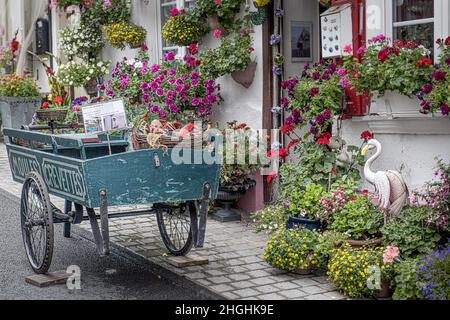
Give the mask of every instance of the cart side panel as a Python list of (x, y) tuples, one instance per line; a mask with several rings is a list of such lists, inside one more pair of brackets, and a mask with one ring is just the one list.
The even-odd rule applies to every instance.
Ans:
[[(170, 155), (165, 155), (161, 149), (147, 149), (118, 154), (94, 159), (87, 160), (85, 164), (87, 187), (93, 207), (98, 206), (98, 194), (101, 189), (106, 189), (108, 194), (108, 205), (147, 204), (201, 199), (203, 195), (203, 185), (208, 182), (211, 186), (211, 198), (215, 198), (217, 193), (220, 175), (220, 164), (175, 164), (171, 159)], [(202, 154), (202, 150), (196, 150), (192, 152), (197, 154), (197, 160)], [(173, 151), (169, 148), (169, 153)]]
[(7, 148), (9, 161), (13, 179), (18, 182), (23, 183), (27, 174), (32, 171), (38, 172), (43, 178), (48, 188), (50, 194), (61, 197), (86, 206), (90, 205), (89, 197), (87, 191), (84, 175), (83, 161), (75, 159), (52, 154), (50, 153), (15, 145), (7, 144)]

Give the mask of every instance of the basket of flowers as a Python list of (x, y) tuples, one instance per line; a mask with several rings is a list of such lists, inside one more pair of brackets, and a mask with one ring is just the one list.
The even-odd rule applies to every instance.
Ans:
[(104, 35), (106, 39), (110, 44), (112, 46), (123, 50), (127, 44), (131, 48), (137, 48), (145, 43), (146, 34), (146, 30), (142, 27), (129, 22), (118, 22), (107, 25), (103, 27)]
[(52, 99), (51, 100), (51, 96), (45, 99), (41, 104), (40, 108), (35, 111), (37, 115), (40, 120), (53, 121), (62, 121), (66, 118), (68, 111), (68, 106), (67, 108), (68, 103), (67, 98), (63, 98), (63, 96), (59, 96)]
[(163, 38), (171, 44), (182, 46), (186, 46), (192, 43), (196, 43), (203, 34), (203, 28), (198, 23), (188, 19), (185, 14), (185, 11), (175, 8), (170, 12), (170, 16), (164, 25), (162, 30)]

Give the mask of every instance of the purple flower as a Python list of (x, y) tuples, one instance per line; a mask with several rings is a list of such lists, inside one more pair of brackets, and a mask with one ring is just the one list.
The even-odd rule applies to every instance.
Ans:
[(190, 102), (192, 102), (190, 103), (194, 106), (197, 106), (199, 103), (200, 102), (198, 98), (194, 97), (193, 97)]
[(169, 107), (170, 112), (175, 113), (177, 113), (179, 109), (177, 105), (173, 104)]
[(151, 68), (151, 71), (155, 73), (156, 72), (160, 69), (160, 66), (158, 65), (153, 65), (149, 68)]
[(169, 61), (173, 61), (175, 58), (175, 56), (173, 52), (168, 52), (166, 56), (167, 60)]
[(343, 77), (340, 82), (340, 84), (342, 87), (343, 88), (347, 88), (349, 86), (349, 82), (348, 78), (344, 77)]
[(311, 97), (313, 97), (319, 93), (320, 89), (318, 87), (314, 87), (310, 89), (310, 93), (309, 91)]
[(156, 90), (158, 87), (158, 83), (154, 81), (150, 83), (150, 86), (152, 90)]
[(106, 85), (102, 84), (98, 86), (98, 90), (103, 91), (105, 90), (105, 86)]
[(199, 75), (197, 72), (192, 72), (190, 76), (191, 76), (192, 79), (198, 79)]
[(279, 17), (283, 17), (285, 15), (285, 11), (281, 8), (277, 8), (276, 10), (275, 8), (275, 16)]
[(341, 68), (341, 69), (338, 70), (337, 74), (340, 76), (342, 76), (346, 74), (346, 70)]
[(284, 97), (280, 99), (280, 105), (283, 107), (287, 107), (289, 105), (289, 101), (288, 98)]
[(325, 72), (322, 77), (322, 80), (326, 81), (330, 79), (330, 76), (328, 72)]
[(107, 90), (106, 93), (106, 95), (110, 97), (114, 97), (114, 92), (111, 90)]
[(361, 47), (357, 49), (357, 54), (360, 55), (365, 53), (366, 52), (366, 48), (365, 46), (361, 46)]
[(158, 113), (159, 111), (159, 107), (156, 105), (152, 105), (154, 106), (149, 106), (149, 111), (152, 113)]
[(162, 118), (166, 118), (166, 116), (167, 116), (165, 111), (164, 110), (160, 110), (159, 113), (160, 117)]
[(269, 44), (271, 45), (275, 45), (281, 42), (281, 35), (277, 34), (272, 34), (270, 37)]
[(292, 116), (288, 116), (290, 117), (286, 117), (285, 120), (285, 125), (292, 125), (294, 121), (293, 120)]
[(162, 88), (158, 88), (156, 91), (156, 93), (158, 96), (162, 96), (164, 94), (164, 90)]
[(146, 82), (142, 82), (140, 85), (140, 89), (144, 91), (148, 89), (148, 84)]
[(430, 84), (426, 84), (422, 87), (421, 91), (425, 94), (429, 94), (433, 89), (433, 85), (429, 83)]
[(282, 71), (282, 68), (280, 66), (274, 65), (272, 68), (272, 72), (276, 75), (281, 75)]
[(206, 112), (206, 108), (203, 106), (199, 106), (197, 110), (199, 112), (197, 113), (204, 114)]
[(446, 72), (439, 71), (435, 71), (433, 75), (434, 79), (437, 81), (442, 81), (446, 79), (446, 74), (447, 76)]
[(312, 75), (312, 79), (315, 80), (319, 80), (320, 78), (320, 72), (314, 72)]
[(144, 67), (144, 68), (141, 69), (141, 75), (144, 75), (148, 73), (148, 69)]
[(450, 58), (447, 58), (445, 61), (446, 66), (447, 65), (450, 65)]
[(176, 73), (176, 70), (175, 69), (171, 69), (169, 73), (169, 76), (173, 77)]
[(446, 116), (448, 116), (450, 111), (450, 109), (448, 105), (446, 104), (442, 104), (440, 107), (441, 113)]
[(148, 94), (144, 94), (142, 97), (142, 102), (144, 103), (148, 103), (149, 101), (149, 95)]
[(199, 83), (197, 79), (196, 79), (192, 80), (191, 86), (192, 85), (194, 87), (196, 87)]

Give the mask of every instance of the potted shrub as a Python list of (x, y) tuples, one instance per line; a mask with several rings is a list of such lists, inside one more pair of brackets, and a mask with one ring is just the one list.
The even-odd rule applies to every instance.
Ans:
[[(255, 186), (256, 182), (251, 177), (260, 166), (260, 163), (252, 163), (250, 156), (250, 150), (257, 150), (257, 137), (251, 135), (251, 129), (244, 123), (239, 123), (236, 121), (231, 121), (227, 123), (228, 127), (223, 132), (225, 143), (222, 150), (223, 160), (221, 168), (221, 177), (218, 194), (216, 200), (222, 206), (219, 210), (213, 213), (213, 217), (221, 221), (232, 221), (241, 219), (241, 211), (233, 208), (236, 202), (243, 197), (249, 188)], [(242, 158), (239, 156), (243, 154)]]
[(305, 274), (309, 274), (313, 271), (318, 269), (323, 261), (326, 261), (326, 257), (319, 255), (316, 249), (319, 243), (319, 235), (316, 231), (312, 231), (305, 228), (296, 228), (298, 227), (287, 230), (285, 229), (278, 229), (271, 237), (267, 243), (267, 246), (264, 253), (264, 260), (273, 267), (305, 275)]
[(385, 247), (354, 248), (345, 246), (335, 250), (328, 263), (328, 270), (327, 274), (332, 284), (342, 293), (351, 298), (387, 298), (390, 294), (390, 290), (398, 265), (391, 260), (384, 258), (385, 252)]
[(18, 128), (31, 122), (35, 111), (35, 106), (40, 100), (38, 87), (33, 79), (12, 74), (11, 75), (0, 78), (0, 100), (1, 114), (3, 127)]
[(260, 210), (250, 214), (255, 228), (255, 232), (262, 232), (271, 233), (275, 232), (279, 228), (285, 226), (288, 218), (286, 212), (285, 207), (281, 204), (276, 204), (272, 205), (269, 205)]
[(350, 199), (343, 207), (340, 211), (333, 215), (332, 222), (329, 227), (332, 230), (345, 234), (348, 238), (349, 244), (355, 247), (361, 247), (365, 245), (382, 243), (382, 240), (380, 230), (383, 224), (384, 218), (378, 207), (373, 204), (370, 197), (367, 195), (361, 195)]

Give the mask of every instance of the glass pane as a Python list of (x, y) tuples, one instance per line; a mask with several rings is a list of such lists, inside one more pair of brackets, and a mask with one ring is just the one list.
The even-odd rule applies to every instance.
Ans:
[[(171, 1), (169, 1), (174, 3), (173, 5), (162, 6), (161, 9), (161, 29), (170, 16), (170, 11), (175, 7), (175, 2)], [(163, 36), (162, 38), (162, 46), (165, 47), (169, 47), (173, 45), (164, 40)]]
[(394, 5), (394, 16), (395, 22), (400, 22), (414, 20), (430, 18), (434, 18), (434, 0), (395, 0)]
[(420, 24), (407, 26), (397, 27), (394, 28), (394, 38), (399, 39), (405, 42), (409, 41), (413, 41), (419, 44), (424, 46), (428, 49), (433, 50), (434, 42), (434, 23), (429, 23), (427, 24)]

